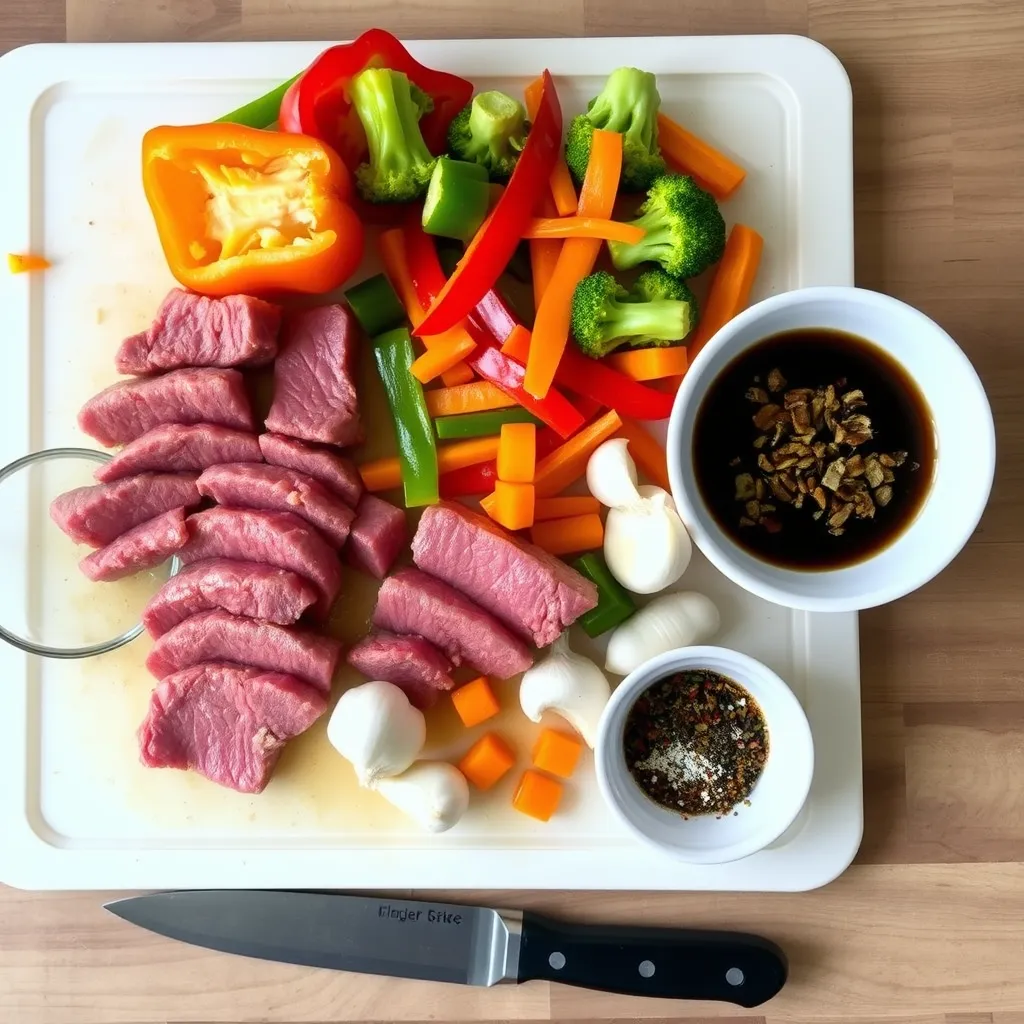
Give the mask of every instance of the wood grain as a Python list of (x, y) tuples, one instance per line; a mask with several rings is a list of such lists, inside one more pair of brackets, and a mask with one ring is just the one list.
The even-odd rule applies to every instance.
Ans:
[(990, 508), (969, 547), (939, 579), (904, 601), (862, 615), (866, 828), (858, 863), (824, 891), (794, 896), (460, 893), (459, 897), (528, 906), (575, 918), (734, 927), (761, 931), (783, 944), (792, 960), (792, 979), (781, 997), (758, 1014), (611, 997), (546, 986), (470, 991), (318, 972), (232, 959), (174, 944), (131, 928), (101, 912), (99, 894), (31, 894), (0, 890), (0, 1021), (30, 1024), (451, 1020), (468, 1021), (733, 1021), (748, 1024), (1024, 1024), (1024, 801), (1018, 780), (1024, 767), (1024, 633), (1020, 627), (1024, 550), (1019, 531), (1024, 485), (1024, 269), (1024, 5), (1018, 0), (581, 0), (482, 3), (477, 0), (156, 0), (7, 0), (0, 8), (0, 47), (67, 37), (70, 41), (341, 38), (377, 23), (411, 37), (795, 32), (808, 34), (832, 48), (849, 71), (855, 95), (856, 279), (920, 306), (948, 329), (972, 358), (994, 402), (1000, 463)]

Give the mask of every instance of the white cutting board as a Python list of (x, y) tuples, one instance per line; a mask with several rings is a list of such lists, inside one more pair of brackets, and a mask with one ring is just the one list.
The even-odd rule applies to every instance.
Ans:
[[(0, 749), (0, 880), (26, 888), (275, 886), (695, 889), (807, 889), (824, 883), (846, 868), (861, 840), (862, 804), (856, 616), (793, 614), (738, 590), (697, 556), (682, 585), (707, 592), (723, 609), (724, 629), (716, 641), (761, 658), (788, 680), (808, 711), (818, 754), (812, 794), (799, 820), (772, 848), (731, 866), (681, 865), (638, 846), (617, 826), (599, 798), (589, 755), (567, 787), (562, 811), (546, 825), (518, 815), (508, 802), (538, 730), (519, 713), (513, 684), (504, 684), (502, 718), (466, 732), (445, 702), (430, 716), (431, 753), (455, 757), (488, 727), (504, 732), (520, 752), (517, 768), (487, 795), (476, 794), (464, 822), (444, 836), (424, 836), (375, 795), (358, 790), (350, 768), (326, 744), (322, 724), (289, 746), (268, 791), (256, 798), (225, 791), (191, 773), (146, 770), (138, 764), (135, 737), (153, 683), (143, 668), (147, 639), (88, 662), (47, 661), (0, 649), (0, 706), (7, 737)], [(7, 195), (27, 198), (0, 210), (0, 246), (45, 254), (55, 265), (47, 273), (0, 279), (6, 330), (0, 463), (58, 444), (94, 445), (76, 430), (75, 413), (84, 400), (114, 379), (112, 356), (122, 337), (146, 326), (171, 283), (139, 182), (140, 138), (157, 123), (194, 123), (217, 117), (295, 73), (321, 50), (320, 42), (36, 47), (0, 59), (0, 131), (7, 141)], [(554, 74), (567, 119), (581, 108), (612, 69), (627, 62), (656, 72), (665, 110), (748, 167), (748, 180), (724, 209), (728, 222), (748, 222), (767, 239), (754, 299), (798, 286), (853, 283), (851, 96), (845, 72), (829, 51), (802, 37), (760, 37), (568, 40), (435, 41), (408, 44), (422, 62), (516, 94), (546, 65)], [(0, 608), (27, 598), (41, 573), (42, 554), (27, 532), (28, 508), (12, 503), (0, 539)], [(352, 571), (336, 618), (341, 634), (355, 640), (364, 631), (374, 589)], [(364, 403), (387, 436), (378, 390), (368, 378)], [(64, 559), (71, 580), (76, 552), (51, 543), (46, 557)]]

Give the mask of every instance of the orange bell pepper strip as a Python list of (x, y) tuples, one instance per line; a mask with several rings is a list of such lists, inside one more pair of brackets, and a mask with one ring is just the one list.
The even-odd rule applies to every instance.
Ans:
[(685, 345), (673, 345), (665, 347), (638, 348), (614, 353), (606, 357), (608, 365), (636, 381), (656, 380), (668, 377), (680, 377), (685, 373), (688, 366), (688, 354)]
[[(418, 326), (425, 314), (412, 283), (405, 248), (404, 234), (400, 228), (392, 228), (381, 233), (378, 240), (378, 246), (386, 274), (407, 313), (414, 327)], [(466, 384), (473, 380), (474, 374), (470, 367), (461, 359), (441, 373), (442, 381), (447, 388)], [(456, 339), (470, 342), (469, 352), (476, 346), (463, 329), (453, 328), (450, 332), (440, 335), (424, 337), (420, 339), (428, 352), (433, 348)]]
[(225, 123), (153, 128), (143, 136), (143, 185), (170, 271), (182, 285), (202, 295), (324, 293), (341, 285), (359, 266), (363, 253), (363, 225), (349, 202), (352, 191), (350, 174), (339, 156), (319, 140), (306, 136), (266, 131)]
[(684, 172), (691, 175), (699, 184), (719, 199), (724, 199), (731, 195), (745, 179), (746, 171), (723, 154), (660, 112), (658, 118), (658, 142), (663, 155), (671, 163)]
[[(596, 239), (571, 238), (564, 243), (553, 277), (537, 311), (535, 320), (524, 382), (525, 389), (537, 398), (544, 398), (551, 386), (568, 339), (572, 297), (577, 284), (592, 271), (602, 243)], [(611, 218), (622, 166), (622, 134), (595, 129), (592, 142), (590, 158), (581, 191), (578, 212), (579, 216)]]
[[(578, 201), (572, 178), (563, 155), (560, 152), (550, 176), (549, 185), (552, 199), (557, 212), (561, 216), (570, 216), (576, 212)], [(532, 122), (536, 117), (543, 91), (543, 78), (539, 76), (526, 87), (524, 96), (528, 116)]]
[[(498, 451), (499, 437), (473, 439), (437, 447), (438, 472), (442, 474), (495, 459)], [(366, 490), (376, 492), (398, 488), (401, 484), (401, 469), (397, 457), (386, 457), (361, 464), (357, 467)]]
[[(529, 248), (534, 301), (534, 309), (539, 308), (541, 300), (553, 275), (562, 247), (562, 241), (558, 239), (534, 239), (529, 241)], [(538, 211), (543, 217), (554, 217), (558, 212), (550, 195), (544, 195)]]
[(467, 336), (463, 337), (441, 337), (411, 364), (410, 373), (422, 383), (427, 383), (458, 365), (476, 346), (474, 341)]
[(528, 225), (522, 236), (527, 239), (584, 238), (617, 241), (633, 244), (640, 242), (646, 233), (644, 229), (629, 223), (594, 217), (570, 216), (534, 218)]

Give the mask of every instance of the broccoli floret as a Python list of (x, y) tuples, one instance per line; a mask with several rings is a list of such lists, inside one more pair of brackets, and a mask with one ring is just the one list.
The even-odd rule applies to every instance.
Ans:
[(646, 262), (656, 262), (670, 274), (677, 277), (693, 277), (721, 259), (726, 239), (725, 223), (713, 196), (698, 186), (691, 177), (669, 173), (656, 179), (649, 190), (647, 198), (633, 224), (645, 230), (645, 238), (633, 245), (610, 241), (608, 245), (613, 264), (617, 270), (625, 270)]
[(593, 358), (600, 358), (627, 343), (633, 346), (679, 342), (693, 326), (693, 297), (686, 288), (674, 291), (680, 298), (644, 296), (665, 286), (656, 281), (649, 282), (645, 295), (636, 290), (630, 292), (618, 283), (612, 274), (601, 270), (583, 279), (574, 290), (571, 314), (571, 329), (577, 345), (583, 354)]
[[(631, 301), (656, 302), (682, 302), (685, 308), (684, 317), (685, 331), (681, 338), (687, 337), (697, 325), (699, 321), (698, 305), (695, 297), (685, 282), (672, 276), (660, 268), (656, 268), (644, 272), (637, 279), (629, 293)], [(658, 337), (650, 335), (630, 338), (629, 343), (631, 348), (646, 347), (665, 347), (676, 344), (681, 339)]]
[(589, 102), (587, 113), (576, 116), (570, 123), (566, 144), (566, 162), (578, 183), (583, 181), (589, 159), (593, 130), (598, 128), (621, 133), (623, 137), (623, 162), (620, 190), (626, 192), (644, 192), (655, 178), (665, 172), (665, 163), (660, 154), (658, 143), (657, 114), (661, 105), (654, 74), (625, 66), (612, 72), (599, 95)]
[(488, 91), (477, 95), (452, 121), (448, 133), (449, 152), (457, 159), (481, 164), (485, 169), (493, 182), (505, 182), (511, 176), (524, 145), (529, 127), (522, 104), (500, 91)]
[(369, 161), (359, 166), (355, 174), (360, 196), (372, 203), (400, 203), (415, 200), (426, 192), (435, 161), (424, 142), (419, 126), (419, 119), (432, 108), (432, 99), (409, 81), (405, 74), (386, 68), (371, 68), (361, 72), (351, 81), (350, 98), (364, 129), (369, 150)]

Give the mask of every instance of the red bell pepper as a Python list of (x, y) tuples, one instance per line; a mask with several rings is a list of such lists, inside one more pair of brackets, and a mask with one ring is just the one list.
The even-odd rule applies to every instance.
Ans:
[[(439, 479), (440, 498), (448, 500), (456, 498), (491, 494), (498, 479), (496, 459), (440, 474)], [(553, 429), (543, 429), (538, 432), (536, 439), (536, 460), (544, 458), (561, 445), (562, 439)]]
[(543, 194), (547, 191), (550, 175), (561, 151), (562, 133), (562, 113), (550, 73), (545, 70), (542, 77), (544, 85), (538, 111), (514, 171), (499, 201), (466, 250), (456, 269), (432, 304), (416, 333), (421, 337), (444, 332), (463, 320), (491, 289), (507, 266)]
[(426, 146), (436, 155), (444, 151), (450, 121), (472, 100), (473, 84), (455, 75), (431, 69), (417, 62), (394, 35), (380, 28), (371, 28), (350, 43), (330, 47), (321, 54), (289, 89), (282, 100), (279, 121), (282, 130), (310, 135), (329, 143), (342, 157), (352, 172), (366, 159), (367, 147), (361, 123), (349, 100), (348, 83), (360, 72), (369, 67), (388, 68), (402, 73), (433, 100), (433, 109), (421, 119), (420, 126)]
[[(502, 329), (502, 309), (510, 329), (516, 322), (495, 292), (484, 297), (493, 309), (486, 323), (474, 309), (463, 321), (464, 328), (477, 345), (477, 350), (465, 359), (478, 376), (495, 384), (564, 438), (570, 437), (585, 423), (584, 417), (560, 392), (552, 389), (544, 399), (539, 400), (530, 395), (523, 386), (525, 367), (503, 354), (498, 347), (505, 338), (497, 335)], [(403, 229), (407, 262), (420, 305), (427, 307), (445, 287), (445, 278), (432, 240), (423, 231), (419, 224), (409, 220)]]

